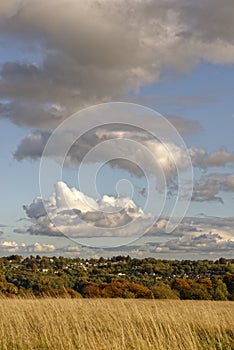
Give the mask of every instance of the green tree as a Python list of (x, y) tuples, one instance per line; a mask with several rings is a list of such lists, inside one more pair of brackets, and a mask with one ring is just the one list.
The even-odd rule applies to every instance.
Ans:
[(169, 285), (164, 283), (165, 282), (159, 282), (150, 288), (152, 292), (155, 299), (179, 299), (178, 293), (175, 291), (171, 289)]
[(220, 279), (216, 280), (214, 286), (213, 299), (216, 300), (228, 300), (229, 295), (230, 296), (228, 291), (227, 288), (226, 284)]

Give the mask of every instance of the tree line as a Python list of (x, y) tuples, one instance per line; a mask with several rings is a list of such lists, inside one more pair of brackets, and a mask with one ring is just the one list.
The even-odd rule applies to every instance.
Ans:
[(117, 256), (110, 258), (88, 259), (76, 258), (31, 256), (24, 258), (19, 255), (13, 255), (0, 258), (0, 296), (7, 297), (45, 297), (98, 298), (140, 298), (210, 300), (234, 300), (234, 259), (221, 258), (215, 261), (209, 260), (165, 260), (150, 258), (139, 259), (122, 256)]

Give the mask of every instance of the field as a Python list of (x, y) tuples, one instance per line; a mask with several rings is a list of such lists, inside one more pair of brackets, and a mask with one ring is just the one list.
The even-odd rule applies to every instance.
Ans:
[(49, 299), (0, 299), (0, 350), (24, 350), (28, 349), (67, 350), (79, 349), (92, 350), (105, 350), (124, 349), (128, 350), (139, 349), (145, 350), (149, 349), (162, 350), (166, 349), (181, 350), (205, 349), (209, 350), (216, 349), (234, 350), (234, 326), (233, 322), (234, 308), (234, 302), (148, 300), (119, 299)]

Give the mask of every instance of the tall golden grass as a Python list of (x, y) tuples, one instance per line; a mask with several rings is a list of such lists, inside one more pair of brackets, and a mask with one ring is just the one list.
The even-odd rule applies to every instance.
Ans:
[(171, 349), (175, 350), (216, 349), (234, 350), (234, 326), (233, 322), (234, 308), (234, 302), (191, 301), (114, 299), (49, 299), (0, 299), (0, 350), (9, 350), (44, 349), (51, 350), (84, 350), (112, 350), (123, 349), (127, 350), (140, 349), (145, 350), (149, 349), (160, 350)]

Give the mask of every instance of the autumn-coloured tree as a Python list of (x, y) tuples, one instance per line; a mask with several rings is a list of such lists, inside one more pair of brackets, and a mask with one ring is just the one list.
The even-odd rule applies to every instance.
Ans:
[(103, 284), (102, 287), (102, 291), (101, 293), (102, 297), (107, 298), (114, 298), (123, 297), (124, 292), (127, 288), (127, 284), (125, 283), (117, 282), (113, 282), (108, 284)]
[(97, 298), (101, 297), (101, 293), (98, 285), (94, 283), (90, 282), (92, 283), (87, 283), (82, 289), (82, 293), (83, 297), (88, 298)]
[(135, 295), (135, 298), (144, 298), (151, 299), (153, 298), (153, 294), (151, 290), (149, 288), (139, 284), (130, 282), (132, 283), (129, 283), (128, 290), (131, 292)]

